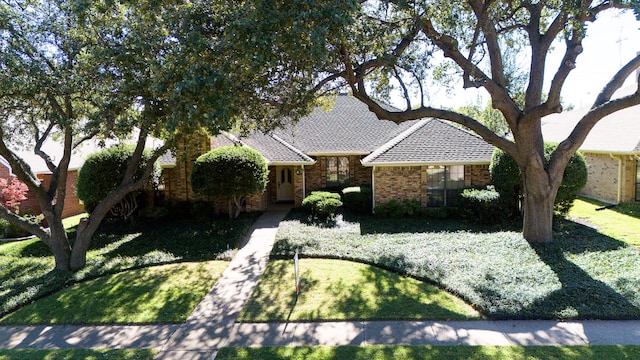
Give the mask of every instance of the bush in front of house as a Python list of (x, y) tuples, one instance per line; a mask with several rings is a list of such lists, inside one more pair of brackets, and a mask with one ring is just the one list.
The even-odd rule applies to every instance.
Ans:
[[(518, 201), (522, 194), (523, 190), (521, 174), (515, 161), (512, 157), (501, 150), (496, 149), (493, 154), (490, 169), (491, 180), (497, 190), (505, 200), (506, 204), (511, 210), (513, 214), (519, 214)], [(568, 213), (579, 192), (586, 183), (588, 175), (586, 162), (582, 154), (577, 152), (572, 155), (563, 174), (563, 180), (558, 190), (554, 206), (555, 213), (559, 215), (564, 216)], [(558, 143), (544, 143), (545, 162), (548, 163), (553, 153), (557, 149)]]
[[(82, 201), (87, 212), (92, 212), (99, 202), (120, 185), (132, 156), (135, 148), (128, 145), (118, 145), (97, 152), (89, 156), (79, 170), (76, 187), (76, 191), (78, 198)], [(151, 157), (151, 150), (145, 150), (135, 175), (136, 179), (142, 176), (145, 167)], [(160, 166), (156, 163), (149, 181), (150, 185), (154, 185), (158, 182), (160, 174)]]
[(490, 186), (485, 189), (466, 189), (461, 193), (458, 205), (460, 216), (467, 221), (478, 224), (493, 224), (505, 218), (505, 211), (500, 194), (496, 191), (494, 187)]
[(360, 186), (348, 187), (343, 189), (342, 191), (344, 203), (344, 207), (350, 211), (357, 213), (367, 214), (371, 214), (372, 204), (372, 190), (370, 186), (362, 185)]
[(421, 215), (423, 211), (419, 200), (415, 199), (405, 199), (401, 202), (396, 200), (391, 200), (387, 202), (377, 205), (374, 210), (374, 213), (379, 216), (387, 217), (391, 218), (412, 217)]
[(230, 145), (214, 149), (198, 157), (194, 164), (191, 176), (191, 186), (196, 193), (215, 199), (223, 199), (229, 202), (229, 218), (238, 218), (246, 197), (265, 190), (268, 180), (268, 166), (262, 154), (250, 148), (243, 146)]
[(302, 208), (309, 212), (316, 220), (327, 221), (335, 218), (336, 214), (338, 208), (343, 205), (339, 194), (325, 191), (314, 191), (302, 201)]

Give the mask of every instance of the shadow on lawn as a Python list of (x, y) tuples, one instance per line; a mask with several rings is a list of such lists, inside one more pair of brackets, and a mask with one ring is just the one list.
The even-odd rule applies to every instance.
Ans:
[(499, 231), (521, 230), (521, 222), (506, 222), (502, 224), (488, 226), (484, 225), (473, 224), (458, 218), (447, 218), (443, 219), (420, 216), (415, 217), (393, 218), (386, 218), (381, 216), (356, 214), (345, 212), (343, 216), (344, 221), (356, 223), (359, 223), (362, 235), (371, 234), (387, 234), (410, 233), (444, 232), (471, 231), (479, 233), (489, 233)]
[[(515, 317), (530, 318), (593, 319), (638, 319), (640, 315), (640, 308), (632, 302), (634, 296), (637, 304), (639, 294), (635, 291), (617, 290), (607, 283), (596, 278), (568, 258), (571, 254), (597, 257), (599, 253), (604, 253), (624, 250), (628, 245), (620, 241), (601, 234), (590, 228), (579, 224), (568, 222), (562, 225), (569, 230), (560, 234), (556, 234), (553, 243), (530, 245), (539, 257), (556, 275), (562, 287), (548, 294), (524, 309)], [(621, 278), (616, 281), (615, 286), (621, 288), (637, 288), (639, 284), (631, 284), (634, 280)]]
[(583, 197), (579, 199), (594, 206), (600, 207), (611, 206), (608, 209), (617, 213), (640, 219), (640, 204), (621, 203), (613, 206), (610, 204), (606, 203), (593, 199), (585, 198)]

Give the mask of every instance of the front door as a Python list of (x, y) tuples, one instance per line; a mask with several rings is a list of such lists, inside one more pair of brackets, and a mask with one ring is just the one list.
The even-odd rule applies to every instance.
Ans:
[(277, 201), (293, 201), (294, 199), (293, 171), (292, 167), (276, 167), (277, 175)]

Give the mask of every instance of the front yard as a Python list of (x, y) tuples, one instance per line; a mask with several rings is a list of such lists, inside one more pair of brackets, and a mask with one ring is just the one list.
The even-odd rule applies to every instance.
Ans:
[(370, 216), (348, 217), (332, 228), (324, 228), (307, 223), (304, 213), (294, 212), (281, 223), (272, 255), (274, 259), (291, 259), (296, 250), (304, 257), (321, 257), (351, 260), (373, 265), (430, 282), (461, 297), (487, 317), (497, 319), (640, 319), (640, 255), (636, 247), (598, 232), (591, 228), (567, 221), (557, 223), (554, 243), (529, 245), (518, 231), (497, 231), (486, 228), (472, 227), (449, 221), (419, 218), (413, 219), (382, 219)]
[[(226, 218), (204, 220), (190, 219), (165, 219), (155, 224), (141, 224), (137, 226), (104, 226), (94, 238), (87, 256), (87, 267), (76, 273), (53, 271), (53, 258), (44, 244), (37, 239), (0, 244), (0, 323), (63, 323), (128, 323), (179, 322), (183, 321), (215, 282), (228, 262), (219, 259), (229, 256), (259, 214), (246, 214), (232, 223)], [(72, 225), (68, 231), (75, 231)]]

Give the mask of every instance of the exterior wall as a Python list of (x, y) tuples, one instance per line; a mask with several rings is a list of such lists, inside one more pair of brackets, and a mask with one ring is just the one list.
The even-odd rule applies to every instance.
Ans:
[[(305, 167), (305, 192), (308, 196), (310, 192), (326, 188), (326, 162), (327, 157), (317, 157), (314, 165)], [(350, 186), (367, 185), (371, 185), (371, 177), (372, 171), (370, 167), (364, 167), (361, 163), (361, 157), (356, 155), (349, 156), (349, 174)]]
[(9, 168), (0, 163), (0, 179), (5, 179), (9, 180), (11, 176), (11, 173)]
[(485, 165), (469, 165), (465, 166), (465, 187), (483, 187), (491, 184), (489, 169), (489, 165), (487, 164)]
[[(375, 205), (387, 202), (391, 200), (419, 199), (422, 207), (427, 207), (426, 185), (427, 181), (426, 166), (392, 166), (387, 167), (376, 167), (374, 175), (375, 196), (374, 201)], [(468, 187), (480, 187), (490, 184), (489, 165), (465, 165), (465, 185)]]
[(622, 194), (621, 201), (629, 203), (635, 202), (636, 196), (635, 192), (636, 190), (636, 161), (635, 157), (631, 156), (625, 156), (623, 160), (623, 169)]
[[(66, 194), (64, 204), (64, 209), (62, 215), (63, 218), (83, 213), (85, 210), (81, 202), (76, 194), (76, 186), (78, 170), (69, 170), (66, 185)], [(37, 176), (46, 188), (49, 188), (52, 174), (38, 174)], [(33, 213), (40, 213), (40, 208), (35, 199), (30, 198), (33, 202)]]
[(636, 157), (628, 155), (618, 155), (612, 156), (608, 154), (587, 153), (583, 153), (588, 167), (588, 178), (585, 186), (580, 193), (582, 195), (604, 201), (614, 203), (618, 202), (618, 196), (620, 168), (619, 167), (620, 159), (622, 159), (621, 195), (620, 202), (635, 202), (636, 180)]
[(190, 185), (190, 181), (193, 165), (199, 156), (211, 150), (210, 138), (204, 134), (196, 134), (183, 138), (178, 145), (176, 151), (176, 167), (163, 170), (164, 183), (166, 198), (169, 199), (183, 201), (200, 200), (204, 200), (204, 198), (194, 193)]
[(375, 195), (374, 204), (377, 205), (392, 200), (419, 199), (422, 207), (426, 207), (426, 191), (424, 190), (426, 186), (426, 166), (403, 166), (401, 167), (376, 167), (374, 175), (375, 179), (374, 185), (375, 189), (374, 193)]
[[(63, 218), (83, 213), (85, 211), (83, 206), (76, 194), (76, 185), (78, 170), (69, 170), (66, 185), (66, 192), (64, 204), (64, 208), (62, 214)], [(29, 213), (35, 215), (41, 214), (41, 209), (35, 197), (27, 191), (26, 197), (28, 198), (19, 205), (20, 213)], [(38, 174), (36, 175), (45, 188), (49, 188), (52, 174)], [(6, 167), (0, 166), (0, 178), (11, 178), (8, 171), (2, 171), (2, 169), (6, 169)]]

